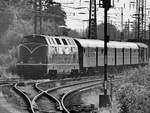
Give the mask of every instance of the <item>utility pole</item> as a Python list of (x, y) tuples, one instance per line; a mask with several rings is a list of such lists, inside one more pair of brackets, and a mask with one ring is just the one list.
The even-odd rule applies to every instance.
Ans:
[(139, 42), (140, 38), (139, 36), (140, 28), (140, 13), (139, 0), (136, 0), (136, 15), (135, 13), (136, 19), (136, 23), (137, 27), (135, 29), (135, 39), (136, 37)]
[(137, 37), (138, 41), (141, 41), (145, 36), (144, 30), (146, 27), (146, 21), (144, 23), (144, 20), (146, 20), (146, 8), (145, 9), (146, 5), (146, 0), (136, 0), (136, 8), (137, 22), (138, 26), (137, 31)]
[[(107, 34), (107, 12), (109, 9), (110, 7), (111, 9), (111, 0), (100, 0), (99, 3), (101, 8), (104, 8), (104, 84), (103, 82), (104, 90), (104, 95), (100, 95), (100, 96), (100, 107), (104, 106), (102, 107), (107, 107), (108, 104), (110, 104), (109, 95), (107, 95), (107, 86), (108, 82), (107, 77), (108, 79), (107, 74), (107, 61), (108, 63), (107, 54), (107, 42), (109, 42), (109, 36)], [(103, 98), (103, 101), (101, 101), (102, 100)]]

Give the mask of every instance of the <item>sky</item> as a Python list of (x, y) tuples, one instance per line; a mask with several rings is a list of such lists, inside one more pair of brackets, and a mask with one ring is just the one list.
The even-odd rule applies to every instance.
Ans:
[[(62, 3), (62, 6), (63, 10), (67, 13), (66, 26), (70, 28), (78, 31), (81, 32), (88, 26), (89, 12), (89, 1), (91, 0), (56, 0), (54, 1)], [(121, 8), (123, 8), (123, 23), (127, 22), (129, 20), (131, 22), (136, 18), (132, 18), (132, 14), (133, 16), (136, 12), (136, 4), (134, 3), (132, 3), (136, 1), (137, 0), (114, 0), (114, 7), (110, 9), (109, 8), (108, 15), (108, 22), (109, 22), (113, 24), (120, 30), (121, 30)], [(99, 8), (98, 4), (97, 6), (97, 23), (99, 24), (103, 22), (104, 18), (104, 10), (103, 8)], [(150, 6), (150, 0), (148, 0), (146, 1), (147, 13), (147, 23), (149, 23), (150, 22), (148, 18), (148, 15), (150, 18), (150, 9), (149, 10), (148, 12), (148, 8), (150, 8)], [(78, 7), (85, 7), (87, 8), (79, 9), (74, 9)], [(99, 1), (100, 0), (97, 0), (97, 5)], [(79, 14), (81, 13), (85, 12), (84, 13), (86, 14)]]

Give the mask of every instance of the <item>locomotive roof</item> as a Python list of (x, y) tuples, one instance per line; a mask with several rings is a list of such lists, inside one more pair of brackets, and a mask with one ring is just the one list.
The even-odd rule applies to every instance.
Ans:
[(63, 45), (67, 46), (70, 46), (77, 47), (76, 43), (74, 42), (73, 38), (65, 36), (49, 36), (43, 35), (46, 39), (49, 45), (51, 45), (58, 46), (56, 45), (60, 46), (58, 45), (65, 46)]

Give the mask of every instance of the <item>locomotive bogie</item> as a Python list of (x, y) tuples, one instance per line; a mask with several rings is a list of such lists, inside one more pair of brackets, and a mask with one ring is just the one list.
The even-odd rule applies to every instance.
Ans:
[(27, 79), (34, 78), (44, 78), (47, 72), (47, 65), (45, 64), (41, 65), (40, 63), (40, 65), (36, 64), (17, 64), (17, 69), (18, 75), (19, 75), (23, 78)]
[[(49, 64), (48, 67), (48, 71), (50, 72), (55, 71), (56, 71), (57, 74), (63, 74), (68, 73), (68, 74), (76, 70), (79, 70), (79, 68), (78, 64)], [(49, 73), (49, 74), (50, 74), (51, 73)]]

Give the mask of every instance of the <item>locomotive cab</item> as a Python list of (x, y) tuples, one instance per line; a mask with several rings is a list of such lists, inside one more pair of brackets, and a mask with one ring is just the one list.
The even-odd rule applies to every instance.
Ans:
[(22, 41), (21, 42), (18, 47), (18, 60), (16, 66), (17, 66), (17, 70), (18, 74), (25, 78), (40, 78), (38, 77), (42, 75), (41, 74), (47, 73), (47, 56), (48, 46), (47, 42), (43, 36), (33, 35), (29, 35), (31, 36), (27, 36), (23, 37)]
[(72, 38), (66, 37), (50, 36), (46, 36), (46, 37), (48, 44), (48, 73), (50, 77), (52, 76), (57, 77), (54, 75), (60, 75), (59, 78), (63, 77), (65, 77), (61, 75), (65, 75), (67, 76), (71, 74), (72, 75), (73, 75), (77, 74), (79, 70), (78, 55), (78, 50), (77, 46), (75, 42)]

